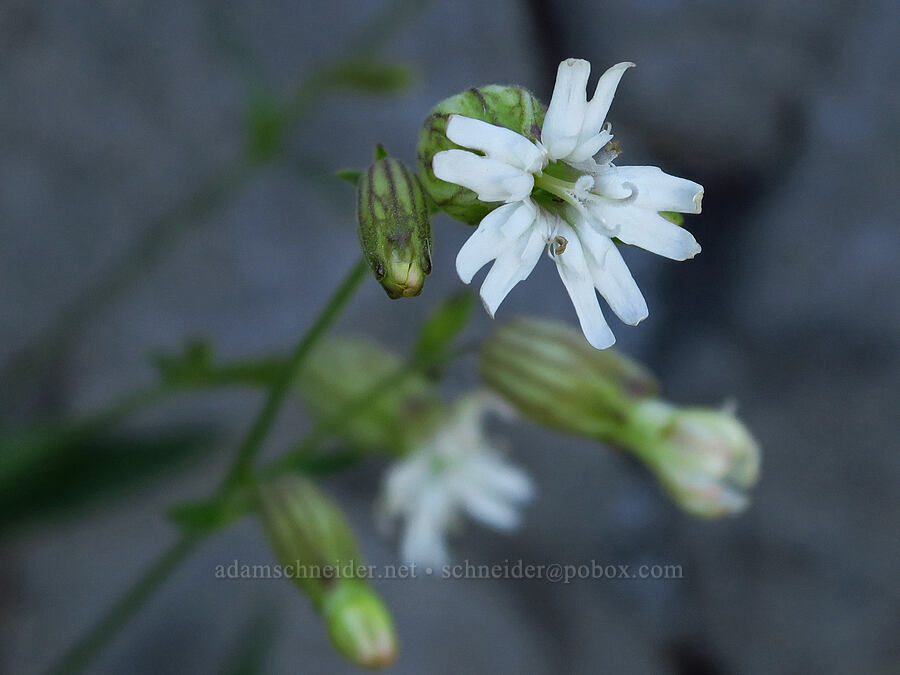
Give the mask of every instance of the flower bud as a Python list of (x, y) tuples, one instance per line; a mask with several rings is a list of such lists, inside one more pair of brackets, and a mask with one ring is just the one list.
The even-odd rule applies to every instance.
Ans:
[(749, 504), (748, 491), (758, 480), (760, 460), (759, 447), (745, 426), (730, 411), (695, 408), (680, 409), (657, 400), (647, 400), (634, 408), (632, 422), (646, 439), (635, 452), (658, 477), (679, 505), (692, 515), (711, 518), (742, 511)]
[(318, 609), (330, 587), (334, 584), (336, 570), (345, 576), (351, 576), (362, 562), (353, 533), (340, 508), (320, 491), (312, 482), (296, 474), (289, 474), (261, 486), (259, 491), (261, 520), (267, 536), (278, 559), (286, 567), (298, 572), (291, 577), (301, 589), (308, 594)]
[(481, 375), (485, 383), (507, 400), (526, 417), (555, 430), (607, 440), (614, 439), (616, 427), (622, 425), (635, 398), (648, 396), (655, 392), (656, 384), (651, 374), (641, 366), (613, 350), (596, 350), (588, 343), (580, 332), (562, 323), (532, 319), (518, 319), (500, 325), (482, 345), (480, 357)]
[(480, 202), (473, 191), (436, 178), (432, 168), (432, 159), (437, 152), (460, 147), (449, 140), (446, 135), (446, 125), (451, 114), (458, 114), (508, 128), (533, 141), (539, 141), (546, 107), (523, 87), (491, 85), (470, 89), (442, 101), (433, 108), (420, 131), (417, 154), (419, 168), (425, 190), (438, 207), (457, 220), (474, 225), (500, 204)]
[[(431, 421), (443, 406), (433, 384), (419, 373), (411, 373), (386, 385), (381, 385), (402, 369), (403, 361), (399, 356), (372, 341), (334, 337), (320, 343), (304, 366), (298, 379), (300, 393), (314, 416), (321, 420), (333, 419), (364, 397), (371, 397), (366, 405), (344, 419), (339, 433), (342, 439), (358, 449), (369, 452), (386, 451), (402, 455), (421, 436), (431, 428)], [(377, 396), (370, 396), (378, 386)]]
[(351, 528), (337, 505), (320, 492), (312, 482), (297, 475), (286, 475), (260, 487), (259, 495), (261, 520), (268, 538), (285, 572), (311, 599), (314, 607), (324, 618), (332, 642), (342, 655), (357, 665), (375, 668), (389, 665), (396, 656), (396, 639), (391, 618), (387, 610), (365, 580), (368, 569), (360, 555)]
[(429, 204), (421, 183), (413, 172), (400, 161), (390, 158), (378, 159), (360, 178), (357, 191), (358, 233), (364, 256), (378, 281), (392, 299), (416, 296), (421, 292), (425, 279), (431, 270), (431, 236)]
[(521, 318), (502, 325), (482, 344), (480, 364), (482, 379), (526, 417), (555, 430), (595, 438), (632, 452), (657, 476), (678, 504), (694, 516), (715, 517), (740, 511), (748, 505), (748, 492), (758, 479), (760, 454), (757, 444), (742, 423), (729, 412), (698, 408), (679, 408), (653, 397), (657, 389), (654, 379), (643, 367), (612, 350), (594, 350), (579, 333), (564, 324)]
[(380, 668), (388, 666), (395, 660), (397, 652), (397, 640), (391, 616), (381, 600), (368, 585), (358, 580), (340, 580), (336, 588), (328, 594), (323, 605), (323, 615), (327, 623), (329, 635), (337, 650), (346, 658), (357, 665), (369, 668)]

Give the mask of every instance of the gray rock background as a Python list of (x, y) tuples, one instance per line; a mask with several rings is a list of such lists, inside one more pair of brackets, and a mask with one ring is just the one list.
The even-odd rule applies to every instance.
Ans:
[[(714, 405), (732, 397), (764, 448), (764, 474), (751, 509), (740, 518), (708, 524), (679, 514), (637, 466), (606, 449), (530, 428), (499, 428), (541, 487), (522, 532), (509, 538), (471, 528), (453, 542), (459, 559), (681, 564), (684, 580), (649, 582), (383, 581), (378, 585), (396, 615), (404, 652), (393, 673), (614, 673), (890, 673), (900, 668), (900, 509), (897, 405), (900, 380), (899, 192), (900, 178), (900, 6), (888, 0), (827, 3), (652, 0), (624, 3), (459, 0), (429, 6), (383, 50), (387, 57), (416, 64), (422, 76), (413, 94), (397, 100), (344, 94), (327, 100), (291, 137), (291, 159), (261, 171), (170, 246), (128, 287), (39, 360), (52, 364), (38, 381), (4, 380), (7, 420), (88, 413), (154, 378), (146, 355), (156, 349), (176, 349), (190, 336), (208, 336), (225, 358), (282, 349), (291, 344), (356, 255), (352, 190), (298, 172), (299, 158), (313, 156), (324, 169), (367, 164), (374, 141), (412, 161), (418, 125), (434, 102), (470, 85), (514, 81), (548, 97), (557, 61), (577, 54), (601, 68), (623, 59), (638, 63), (621, 85), (611, 115), (628, 164), (652, 163), (705, 184), (704, 214), (688, 223), (705, 249), (695, 261), (678, 265), (632, 251), (628, 258), (651, 306), (651, 318), (636, 329), (614, 325), (621, 348), (652, 365), (674, 400)], [(152, 221), (240, 152), (247, 79), (286, 94), (303, 74), (330, 58), (384, 2), (44, 2), (9, 1), (0, 8), (0, 356), (10, 358), (133, 246)], [(0, 670), (33, 674), (48, 665), (174, 536), (160, 509), (214, 486), (233, 442), (203, 466), (59, 522), (48, 522), (0, 539)], [(306, 603), (287, 583), (215, 580), (215, 564), (271, 559), (253, 521), (248, 521), (203, 546), (98, 659), (91, 672), (222, 672), (252, 626), (273, 627), (266, 672), (347, 672)], [(451, 259), (469, 231), (442, 216), (435, 221), (436, 269), (419, 301), (391, 303), (369, 282), (341, 320), (339, 330), (367, 332), (403, 348), (430, 305), (458, 286)], [(382, 465), (373, 461), (328, 484), (346, 505), (372, 563), (392, 563), (395, 545), (377, 534), (369, 508)], [(229, 393), (165, 406), (144, 420), (227, 419), (226, 432), (241, 433), (258, 400)], [(543, 264), (501, 311), (575, 318), (551, 266)], [(272, 451), (302, 432), (302, 411), (294, 409), (279, 426)], [(452, 376), (455, 389), (475, 383), (470, 363)], [(471, 335), (484, 334), (490, 321), (479, 315)]]

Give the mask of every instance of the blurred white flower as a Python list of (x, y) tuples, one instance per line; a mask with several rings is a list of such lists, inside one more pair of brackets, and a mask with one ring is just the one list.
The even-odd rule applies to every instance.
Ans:
[(617, 152), (607, 145), (613, 137), (605, 119), (621, 77), (633, 63), (620, 63), (607, 70), (599, 79), (593, 98), (588, 102), (585, 94), (591, 65), (585, 60), (569, 59), (559, 65), (556, 83), (541, 132), (541, 143), (535, 143), (509, 129), (464, 116), (451, 115), (445, 132), (454, 144), (479, 152), (451, 149), (435, 154), (432, 167), (437, 178), (475, 191), (482, 202), (506, 202), (487, 215), (457, 255), (457, 272), (466, 284), (483, 265), (496, 260), (481, 286), (481, 297), (491, 317), (513, 287), (529, 275), (546, 246), (576, 309), (584, 335), (599, 350), (610, 346), (616, 341), (602, 314), (594, 289), (600, 293), (623, 322), (634, 325), (648, 316), (647, 305), (612, 238), (674, 260), (686, 260), (701, 251), (692, 234), (658, 214), (662, 211), (700, 214), (703, 189), (699, 184), (663, 173), (658, 167), (613, 167)]
[(406, 562), (440, 566), (449, 560), (445, 539), (449, 530), (457, 524), (462, 514), (500, 531), (511, 531), (520, 524), (519, 508), (533, 498), (534, 484), (524, 471), (510, 463), (485, 435), (483, 421), (487, 412), (509, 411), (500, 400), (481, 393), (464, 397), (453, 407), (449, 419), (429, 438), (387, 470), (380, 499), (381, 515), (390, 521), (402, 520), (401, 555)]

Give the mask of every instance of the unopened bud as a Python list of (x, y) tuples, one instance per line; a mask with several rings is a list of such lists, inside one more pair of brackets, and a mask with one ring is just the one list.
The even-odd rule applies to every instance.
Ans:
[(748, 505), (748, 492), (758, 479), (760, 459), (759, 447), (744, 425), (731, 412), (698, 408), (679, 408), (654, 397), (657, 387), (652, 375), (641, 366), (612, 350), (593, 350), (580, 333), (564, 324), (521, 318), (499, 326), (483, 344), (480, 356), (481, 378), (526, 417), (555, 430), (595, 438), (632, 452), (654, 473), (681, 507), (696, 516), (715, 517), (740, 511)]
[(360, 177), (357, 194), (358, 218), (358, 233), (364, 256), (377, 279), (391, 298), (410, 297), (418, 295), (421, 291), (426, 277), (431, 271), (431, 231), (428, 199), (420, 181), (413, 172), (400, 161), (390, 158), (379, 159)]
[(749, 503), (748, 492), (758, 480), (760, 461), (759, 447), (745, 426), (729, 411), (697, 408), (680, 409), (657, 400), (647, 400), (634, 408), (633, 423), (647, 440), (635, 452), (657, 476), (679, 505), (693, 515), (712, 518), (742, 511)]
[(482, 345), (480, 357), (481, 374), (485, 383), (507, 400), (526, 417), (555, 430), (607, 440), (615, 438), (613, 431), (625, 421), (635, 398), (650, 396), (656, 391), (656, 384), (651, 374), (641, 366), (613, 350), (596, 350), (586, 341), (581, 332), (562, 323), (532, 319), (518, 319), (499, 326)]
[(327, 497), (309, 480), (294, 474), (288, 474), (260, 487), (260, 511), (263, 527), (277, 557), (286, 569), (296, 570), (291, 579), (309, 595), (316, 607), (320, 609), (326, 593), (333, 584), (335, 571), (339, 570), (347, 576), (351, 576), (356, 567), (362, 563), (353, 532), (339, 507)]
[(490, 85), (470, 89), (442, 101), (433, 108), (420, 131), (417, 155), (422, 182), (429, 195), (438, 207), (457, 220), (470, 224), (476, 224), (500, 203), (486, 203), (479, 201), (475, 192), (457, 185), (440, 180), (433, 174), (432, 161), (437, 152), (460, 147), (449, 140), (446, 135), (446, 127), (450, 115), (456, 114), (480, 120), (510, 129), (533, 141), (540, 141), (540, 132), (546, 110), (543, 104), (528, 91), (522, 87)]
[(391, 616), (381, 600), (369, 586), (361, 580), (342, 580), (328, 594), (323, 604), (322, 612), (327, 624), (329, 635), (337, 650), (347, 659), (360, 666), (370, 668), (383, 668), (394, 662), (397, 652), (397, 640)]
[[(315, 417), (323, 421), (334, 420), (337, 415), (343, 418), (338, 433), (342, 440), (363, 451), (404, 454), (418, 438), (431, 428), (431, 421), (443, 407), (435, 386), (420, 373), (408, 373), (402, 377), (392, 377), (400, 372), (404, 362), (399, 356), (371, 340), (333, 337), (320, 343), (307, 361), (298, 378), (298, 387), (305, 402)], [(346, 411), (363, 400), (365, 404), (346, 417)]]

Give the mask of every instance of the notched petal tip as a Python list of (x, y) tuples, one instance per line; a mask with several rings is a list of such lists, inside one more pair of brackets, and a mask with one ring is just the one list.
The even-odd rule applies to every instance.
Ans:
[(577, 67), (575, 66), (583, 67), (588, 66), (586, 67), (590, 68), (590, 63), (586, 60), (574, 57), (570, 57), (565, 59), (560, 63), (560, 68), (564, 65), (568, 67)]
[(620, 320), (627, 325), (633, 326), (637, 326), (642, 322), (649, 317), (649, 310), (645, 305), (643, 311), (639, 313), (632, 317), (624, 317), (619, 316)]
[(701, 186), (698, 192), (694, 196), (692, 200), (695, 208), (694, 214), (700, 214), (702, 209), (702, 201), (704, 194), (704, 188)]

